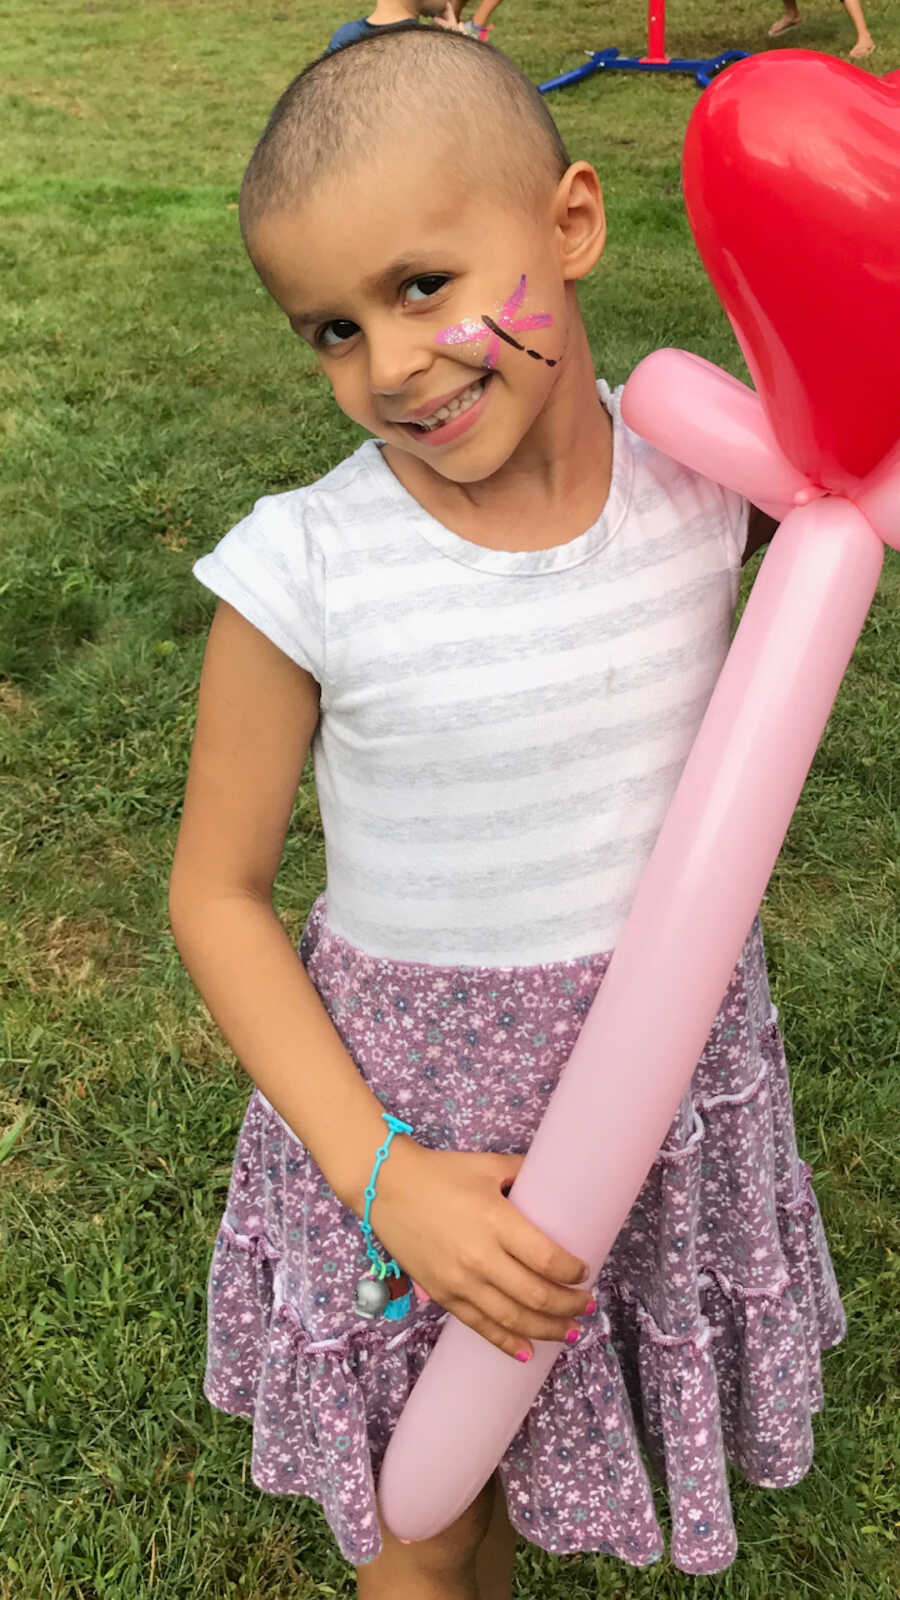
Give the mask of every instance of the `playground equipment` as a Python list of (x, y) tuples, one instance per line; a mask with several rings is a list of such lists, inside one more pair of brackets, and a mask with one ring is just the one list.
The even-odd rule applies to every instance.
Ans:
[(648, 35), (647, 54), (641, 58), (629, 58), (621, 56), (618, 47), (610, 47), (594, 52), (588, 52), (589, 60), (583, 65), (538, 85), (539, 92), (543, 93), (576, 83), (598, 71), (685, 72), (692, 74), (700, 88), (706, 88), (715, 76), (731, 63), (745, 57), (747, 51), (729, 50), (707, 59), (668, 58), (665, 49), (665, 0), (648, 0)]

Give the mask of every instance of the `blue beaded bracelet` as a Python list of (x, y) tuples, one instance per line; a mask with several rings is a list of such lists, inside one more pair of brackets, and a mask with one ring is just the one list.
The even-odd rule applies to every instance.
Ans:
[(382, 1115), (390, 1130), (386, 1139), (377, 1151), (372, 1173), (364, 1193), (366, 1203), (360, 1227), (366, 1242), (366, 1252), (372, 1264), (369, 1271), (357, 1284), (354, 1308), (359, 1315), (369, 1318), (382, 1314), (392, 1320), (399, 1320), (410, 1308), (411, 1302), (409, 1293), (392, 1302), (387, 1281), (390, 1277), (398, 1278), (402, 1276), (402, 1270), (394, 1258), (381, 1256), (373, 1243), (373, 1230), (369, 1219), (372, 1203), (376, 1196), (376, 1180), (381, 1166), (388, 1156), (392, 1140), (396, 1133), (412, 1134), (412, 1127), (385, 1111)]

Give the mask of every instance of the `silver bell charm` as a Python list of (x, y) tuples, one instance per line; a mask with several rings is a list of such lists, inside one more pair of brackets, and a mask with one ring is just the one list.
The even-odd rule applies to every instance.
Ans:
[(389, 1284), (384, 1280), (377, 1280), (369, 1274), (359, 1280), (356, 1289), (354, 1307), (356, 1313), (365, 1318), (375, 1318), (383, 1313), (391, 1298)]

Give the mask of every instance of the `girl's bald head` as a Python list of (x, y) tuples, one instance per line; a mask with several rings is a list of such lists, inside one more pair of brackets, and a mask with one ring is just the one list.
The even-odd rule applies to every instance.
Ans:
[(495, 192), (498, 198), (531, 211), (542, 207), (570, 164), (568, 153), (539, 92), (514, 63), (496, 50), (462, 34), (438, 28), (403, 29), (354, 43), (313, 63), (290, 84), (277, 103), (248, 165), (240, 196), (240, 221), (248, 249), (257, 223), (265, 214), (296, 210), (313, 189), (377, 155), (381, 164), (391, 153), (432, 144), (443, 165)]

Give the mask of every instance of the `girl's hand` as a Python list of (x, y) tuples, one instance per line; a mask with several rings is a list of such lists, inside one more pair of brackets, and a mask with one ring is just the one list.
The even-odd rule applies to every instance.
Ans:
[(397, 1137), (380, 1175), (370, 1217), (376, 1235), (403, 1268), (433, 1299), (513, 1358), (531, 1359), (534, 1339), (564, 1341), (592, 1299), (587, 1289), (571, 1287), (586, 1282), (588, 1267), (530, 1223), (504, 1194), (518, 1172), (524, 1156), (431, 1151), (406, 1138)]
[(443, 12), (440, 16), (436, 16), (433, 20), (437, 26), (455, 31), (464, 31), (462, 24), (457, 18), (449, 0), (448, 0)]

